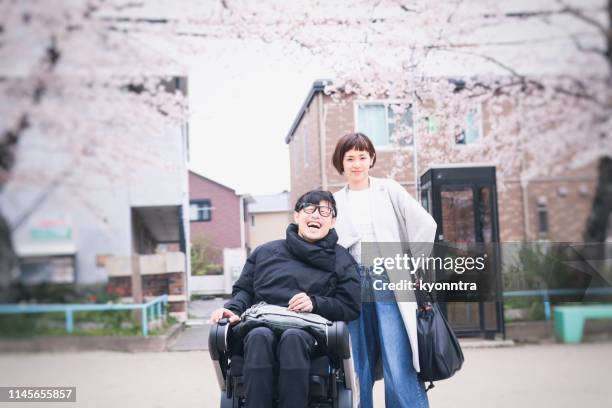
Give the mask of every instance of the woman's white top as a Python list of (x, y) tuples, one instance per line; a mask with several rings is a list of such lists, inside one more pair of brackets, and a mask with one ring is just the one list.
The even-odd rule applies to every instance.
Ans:
[[(370, 188), (362, 190), (348, 190), (348, 200), (350, 204), (351, 218), (361, 237), (361, 242), (375, 242), (376, 240), (374, 229), (370, 194), (371, 194)], [(357, 262), (361, 263), (361, 245), (355, 245), (352, 249), (351, 253)]]
[[(374, 227), (375, 242), (388, 244), (381, 248), (391, 255), (404, 252), (400, 242), (408, 242), (411, 253), (426, 256), (430, 254), (436, 231), (436, 223), (428, 212), (398, 183), (393, 180), (370, 177), (369, 194), (371, 223)], [(335, 228), (339, 238), (338, 244), (348, 249), (352, 255), (361, 242), (367, 239), (362, 233), (360, 225), (362, 222), (360, 216), (355, 217), (352, 213), (355, 200), (350, 198), (351, 191), (346, 186), (334, 194), (338, 211)], [(416, 371), (420, 372), (418, 349), (416, 310), (418, 304), (413, 300), (406, 301), (405, 291), (397, 290), (394, 292), (406, 331), (408, 335), (413, 353), (413, 365)]]

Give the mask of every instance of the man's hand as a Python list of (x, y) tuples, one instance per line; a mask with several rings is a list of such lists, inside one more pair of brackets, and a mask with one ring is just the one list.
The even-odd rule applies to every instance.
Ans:
[(298, 293), (291, 298), (288, 304), (288, 309), (292, 311), (299, 312), (312, 312), (313, 308), (313, 303), (309, 296), (305, 293)]
[(219, 308), (212, 312), (210, 320), (211, 323), (216, 323), (223, 318), (228, 318), (230, 325), (234, 325), (240, 321), (240, 317), (230, 310), (223, 308)]

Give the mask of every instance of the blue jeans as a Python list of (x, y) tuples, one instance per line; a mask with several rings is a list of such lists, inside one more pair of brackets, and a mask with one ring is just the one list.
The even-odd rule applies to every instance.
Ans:
[(349, 322), (349, 331), (351, 336), (352, 352), (355, 368), (359, 383), (360, 395), (360, 408), (373, 408), (372, 388), (375, 381), (377, 359), (382, 358), (385, 392), (385, 408), (428, 408), (429, 404), (424, 385), (418, 378), (412, 362), (412, 352), (408, 337), (396, 301), (363, 302), (360, 317), (356, 320)]

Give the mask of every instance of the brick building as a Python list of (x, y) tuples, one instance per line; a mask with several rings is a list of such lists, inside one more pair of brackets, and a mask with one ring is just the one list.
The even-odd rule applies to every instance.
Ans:
[(189, 170), (190, 227), (192, 240), (205, 235), (216, 248), (221, 249), (227, 247), (240, 247), (245, 245), (246, 230), (244, 228), (244, 213), (242, 197), (230, 188), (198, 174)]
[[(344, 178), (333, 168), (331, 160), (335, 145), (340, 137), (349, 132), (362, 131), (373, 139), (377, 150), (377, 162), (371, 173), (377, 177), (392, 177), (403, 185), (415, 197), (420, 198), (420, 177), (430, 168), (463, 168), (475, 166), (497, 167), (499, 155), (483, 148), (478, 142), (488, 136), (488, 115), (492, 114), (485, 105), (478, 107), (466, 115), (464, 128), (460, 130), (431, 125), (417, 135), (411, 134), (407, 142), (392, 146), (389, 140), (393, 129), (386, 123), (392, 113), (388, 106), (395, 101), (383, 99), (361, 100), (352, 95), (330, 95), (323, 92), (328, 81), (315, 81), (297, 115), (285, 140), (290, 149), (292, 203), (297, 198), (296, 193), (315, 188), (321, 188), (336, 191), (344, 185)], [(499, 220), (499, 237), (502, 242), (541, 239), (556, 241), (580, 241), (593, 199), (597, 176), (595, 161), (580, 169), (557, 174), (543, 175), (523, 180), (518, 172), (497, 173), (497, 196)], [(479, 161), (461, 161), (461, 149), (473, 149)], [(410, 129), (414, 122), (430, 119), (422, 117), (413, 118), (410, 110), (403, 120)], [(442, 162), (430, 158), (443, 156)], [(525, 154), (517, 150), (516, 155)], [(571, 158), (571, 152), (567, 152), (567, 157)]]
[(208, 247), (206, 264), (199, 268), (192, 268), (189, 287), (191, 293), (222, 293), (227, 285), (223, 278), (223, 274), (227, 272), (227, 261), (224, 254), (230, 249), (248, 252), (248, 229), (246, 224), (248, 213), (247, 205), (251, 199), (248, 195), (240, 195), (233, 189), (189, 170), (190, 232), (192, 248), (203, 242), (204, 246)]

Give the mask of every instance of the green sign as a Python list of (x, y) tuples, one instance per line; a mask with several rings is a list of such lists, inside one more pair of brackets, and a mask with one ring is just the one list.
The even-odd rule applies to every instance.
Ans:
[(33, 240), (45, 241), (48, 240), (67, 240), (72, 238), (72, 232), (71, 228), (67, 227), (61, 227), (57, 228), (34, 228), (30, 230), (30, 235)]

